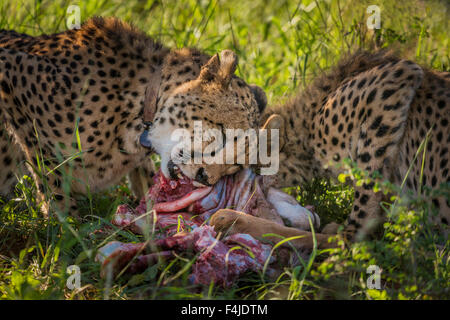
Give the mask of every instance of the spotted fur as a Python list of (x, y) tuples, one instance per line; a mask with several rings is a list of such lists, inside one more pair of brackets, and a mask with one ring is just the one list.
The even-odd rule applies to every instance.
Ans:
[[(139, 143), (139, 136), (144, 131), (143, 118), (151, 121), (156, 114), (155, 122), (180, 122), (193, 112), (197, 112), (201, 105), (224, 108), (246, 107), (256, 119), (257, 102), (253, 93), (254, 89), (234, 75), (231, 85), (219, 92), (204, 90), (191, 91), (188, 95), (180, 94), (194, 87), (202, 66), (212, 58), (196, 49), (170, 50), (129, 25), (113, 18), (92, 18), (82, 25), (79, 30), (69, 30), (61, 33), (34, 37), (5, 30), (0, 31), (0, 158), (0, 194), (7, 195), (27, 166), (35, 180), (39, 191), (39, 199), (44, 200), (44, 194), (52, 194), (59, 204), (59, 208), (76, 212), (73, 195), (101, 190), (116, 183), (129, 172), (134, 191), (140, 196), (144, 194), (141, 181), (148, 181), (153, 170), (148, 156), (154, 151), (143, 148)], [(176, 101), (178, 106), (164, 108), (164, 100)], [(67, 190), (63, 190), (64, 181), (70, 186), (70, 197), (67, 199)], [(236, 100), (229, 100), (230, 95), (240, 97)]]
[[(296, 186), (317, 177), (336, 177), (341, 171), (335, 167), (343, 158), (350, 158), (362, 169), (372, 172), (376, 170), (399, 186), (406, 175), (406, 188), (417, 191), (420, 187), (421, 155), (408, 176), (407, 172), (421, 143), (429, 130), (431, 135), (427, 145), (422, 184), (433, 188), (450, 182), (449, 146), (450, 140), (449, 122), (450, 118), (450, 73), (431, 71), (412, 62), (385, 52), (372, 53), (360, 52), (344, 60), (332, 71), (316, 80), (308, 89), (298, 94), (287, 104), (268, 109), (262, 121), (274, 114), (280, 114), (284, 121), (282, 139), (284, 143), (280, 157), (279, 186)], [(366, 235), (376, 223), (383, 220), (383, 212), (380, 208), (380, 202), (383, 198), (382, 192), (374, 193), (372, 183), (355, 187), (355, 200), (352, 211), (346, 223), (346, 229), (351, 235), (357, 231)], [(442, 197), (432, 200), (439, 213), (432, 218), (435, 223), (443, 225), (447, 228), (450, 217), (450, 204)]]

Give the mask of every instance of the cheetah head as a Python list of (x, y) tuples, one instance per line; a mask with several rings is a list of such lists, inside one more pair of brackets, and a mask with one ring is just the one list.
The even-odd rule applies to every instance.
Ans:
[[(234, 173), (243, 167), (232, 162), (218, 161), (212, 163), (204, 157), (195, 158), (199, 154), (217, 156), (215, 152), (216, 148), (206, 153), (208, 147), (214, 142), (223, 146), (227, 129), (257, 129), (261, 114), (267, 103), (266, 95), (262, 89), (254, 85), (249, 85), (241, 79), (234, 75), (237, 65), (237, 56), (231, 50), (225, 50), (211, 58), (195, 73), (192, 66), (187, 67), (195, 78), (173, 85), (161, 85), (156, 101), (156, 110), (152, 117), (153, 121), (149, 127), (141, 136), (140, 141), (143, 146), (153, 148), (161, 157), (161, 170), (166, 177), (174, 178), (182, 174), (204, 185), (211, 185), (216, 183), (222, 176)], [(163, 70), (163, 80), (173, 76), (174, 70)], [(202, 137), (200, 143), (198, 139), (200, 131)]]

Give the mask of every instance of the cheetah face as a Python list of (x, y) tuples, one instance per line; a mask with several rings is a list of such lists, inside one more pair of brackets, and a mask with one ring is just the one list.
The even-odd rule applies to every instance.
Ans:
[[(213, 56), (201, 69), (197, 78), (183, 83), (167, 94), (159, 96), (153, 122), (148, 132), (141, 135), (141, 144), (147, 147), (151, 146), (161, 157), (161, 170), (166, 177), (176, 178), (177, 174), (182, 174), (204, 185), (211, 185), (216, 183), (222, 176), (236, 172), (241, 166), (231, 163), (226, 165), (224, 157), (221, 161), (212, 161), (204, 156), (211, 155), (217, 157), (214, 151), (223, 148), (225, 140), (224, 138), (226, 129), (256, 129), (259, 122), (260, 115), (267, 102), (265, 94), (261, 88), (253, 85), (249, 85), (234, 75), (237, 63), (237, 57), (232, 51), (226, 50), (219, 55)], [(211, 147), (214, 142), (216, 147)]]

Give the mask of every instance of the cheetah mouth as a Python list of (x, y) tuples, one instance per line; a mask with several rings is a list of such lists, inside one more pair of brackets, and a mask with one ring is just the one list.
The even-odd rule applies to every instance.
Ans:
[(167, 166), (169, 173), (169, 177), (174, 180), (181, 179), (189, 179), (195, 187), (199, 187), (199, 188), (211, 186), (211, 185), (206, 182), (202, 183), (194, 179), (190, 179), (187, 175), (185, 175), (179, 167), (171, 160), (170, 159), (167, 165)]
[(171, 179), (176, 180), (178, 179), (189, 178), (185, 175), (184, 175), (180, 168), (171, 160), (170, 159), (167, 165), (167, 166), (169, 173)]

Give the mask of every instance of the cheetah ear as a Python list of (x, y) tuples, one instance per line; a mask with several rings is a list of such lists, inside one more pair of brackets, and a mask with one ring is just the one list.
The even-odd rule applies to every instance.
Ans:
[(251, 88), (250, 89), (253, 94), (256, 101), (258, 105), (259, 112), (261, 113), (263, 112), (267, 105), (267, 97), (263, 89), (256, 85), (252, 84), (248, 86)]
[(146, 122), (152, 122), (156, 112), (156, 110), (157, 90), (153, 87), (148, 87), (146, 88), (145, 93), (143, 104), (143, 121)]
[(238, 61), (237, 55), (233, 51), (229, 50), (224, 50), (218, 54), (214, 55), (202, 68), (198, 79), (205, 83), (217, 82), (224, 88), (228, 87), (229, 84), (236, 69)]
[[(285, 143), (285, 134), (284, 121), (283, 117), (277, 114), (272, 114), (266, 121), (262, 128), (263, 129), (269, 130), (269, 134), (271, 129), (278, 129), (279, 131), (279, 149), (280, 151), (283, 147)], [(271, 139), (268, 139), (268, 143), (270, 143)]]

